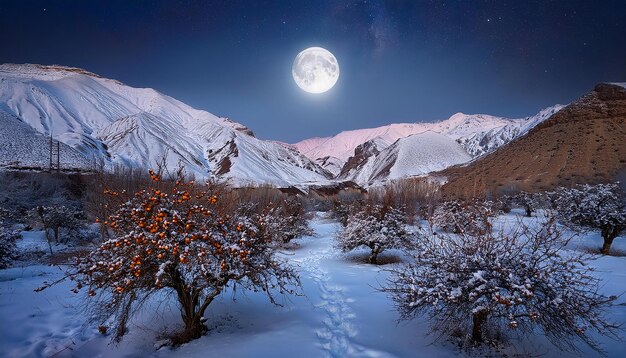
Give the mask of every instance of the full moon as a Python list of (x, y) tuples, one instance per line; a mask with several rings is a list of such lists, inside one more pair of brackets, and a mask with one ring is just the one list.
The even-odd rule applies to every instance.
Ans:
[(340, 72), (337, 60), (333, 54), (324, 48), (316, 47), (310, 47), (300, 52), (295, 59), (292, 68), (292, 73), (294, 80), (299, 87), (303, 90), (310, 93), (322, 93), (328, 91), (336, 84)]

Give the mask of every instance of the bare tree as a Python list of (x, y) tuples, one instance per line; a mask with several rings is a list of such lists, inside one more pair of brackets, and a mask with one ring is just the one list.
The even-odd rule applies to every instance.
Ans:
[[(52, 238), (56, 244), (60, 243), (60, 229), (65, 228), (71, 230), (76, 230), (80, 224), (79, 218), (81, 214), (79, 211), (69, 207), (60, 205), (62, 206), (38, 206), (31, 211), (31, 214), (38, 218), (43, 226), (49, 246), (50, 252), (53, 255), (52, 246)], [(49, 231), (52, 230), (53, 237), (50, 237)]]
[(475, 200), (473, 201), (448, 201), (443, 203), (436, 207), (430, 220), (431, 224), (436, 226), (445, 231), (452, 232), (457, 234), (464, 233), (482, 233), (490, 231), (492, 228), (490, 218), (497, 213), (492, 202), (486, 201)]
[(339, 247), (342, 251), (347, 252), (362, 246), (370, 248), (371, 252), (369, 259), (369, 263), (376, 264), (378, 255), (387, 249), (403, 249), (411, 246), (411, 241), (412, 235), (406, 230), (406, 218), (401, 210), (389, 206), (381, 205), (370, 205), (368, 204), (348, 218), (346, 227), (337, 235), (337, 239)]
[(444, 336), (466, 335), (474, 345), (511, 333), (523, 338), (535, 333), (537, 329), (559, 348), (577, 351), (577, 343), (582, 342), (601, 352), (601, 348), (592, 335), (592, 331), (617, 339), (617, 326), (605, 320), (605, 312), (616, 298), (603, 295), (599, 290), (601, 282), (594, 273), (594, 269), (588, 265), (589, 254), (564, 250), (569, 240), (557, 226), (554, 217), (544, 222), (537, 222), (533, 229), (520, 223), (513, 230), (481, 233), (473, 232), (445, 236), (426, 233), (417, 243), (414, 260), (410, 265), (392, 270), (392, 275), (383, 291), (390, 293), (403, 320), (423, 315), (429, 316), (433, 323), (433, 330)]
[(539, 208), (546, 205), (547, 201), (544, 195), (540, 193), (530, 193), (522, 191), (508, 198), (513, 205), (518, 205), (524, 209), (526, 217), (531, 217), (534, 212)]
[(301, 202), (294, 198), (288, 198), (277, 204), (269, 204), (259, 215), (258, 220), (261, 226), (260, 228), (275, 240), (279, 244), (286, 244), (297, 238), (305, 236), (309, 236), (314, 234), (313, 230), (309, 227), (304, 208)]
[(371, 203), (387, 205), (398, 208), (402, 208), (406, 215), (408, 223), (413, 224), (416, 215), (424, 212), (429, 213), (440, 200), (441, 195), (439, 191), (440, 184), (424, 178), (409, 178), (392, 181), (384, 186), (370, 188), (368, 194), (368, 198)]
[(618, 184), (600, 184), (596, 185), (581, 185), (574, 188), (560, 188), (551, 194), (557, 211), (562, 221), (576, 228), (584, 227), (600, 230), (604, 242), (601, 250), (602, 254), (608, 255), (613, 242), (626, 228), (626, 199)]

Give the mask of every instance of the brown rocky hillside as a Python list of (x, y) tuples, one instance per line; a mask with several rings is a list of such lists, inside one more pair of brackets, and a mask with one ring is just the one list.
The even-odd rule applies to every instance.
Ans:
[(569, 105), (521, 137), (493, 152), (469, 164), (450, 168), (440, 173), (448, 178), (448, 183), (442, 187), (444, 197), (468, 197), (502, 193), (519, 190), (532, 191), (539, 191), (580, 183), (596, 183), (612, 181), (626, 172), (626, 88), (612, 84), (599, 84), (592, 91)]

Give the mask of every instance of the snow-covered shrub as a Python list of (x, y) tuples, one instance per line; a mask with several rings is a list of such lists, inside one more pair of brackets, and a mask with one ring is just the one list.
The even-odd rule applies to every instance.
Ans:
[(11, 261), (17, 257), (17, 253), (16, 242), (20, 237), (19, 232), (4, 227), (0, 221), (0, 269), (8, 268), (11, 263)]
[(55, 243), (59, 243), (59, 233), (61, 228), (74, 229), (78, 228), (80, 225), (81, 212), (73, 208), (60, 205), (62, 206), (40, 206), (33, 209), (34, 212), (40, 220), (47, 234), (47, 230), (52, 230)]
[(291, 240), (305, 236), (313, 235), (313, 231), (309, 226), (306, 216), (306, 212), (301, 202), (296, 199), (286, 199), (276, 206), (272, 205), (268, 206), (262, 215), (261, 222), (268, 235), (272, 236), (277, 243), (284, 244), (289, 243)]
[[(136, 193), (132, 199), (123, 204), (111, 215), (102, 222), (116, 234), (114, 238), (107, 240), (85, 257), (79, 259), (70, 275), (77, 283), (75, 293), (85, 287), (99, 317), (104, 321), (112, 317), (115, 321), (115, 339), (119, 340), (125, 334), (127, 321), (137, 312), (148, 297), (161, 290), (174, 293), (180, 306), (184, 329), (180, 335), (172, 339), (176, 345), (199, 337), (207, 330), (202, 320), (205, 311), (212, 301), (229, 285), (265, 292), (273, 303), (275, 290), (281, 293), (292, 292), (292, 285), (299, 286), (297, 275), (282, 261), (275, 258), (271, 236), (259, 229), (260, 223), (241, 215), (225, 215), (220, 213), (217, 192), (178, 180), (174, 186), (162, 185), (160, 175), (150, 172), (154, 181), (149, 187)], [(109, 191), (109, 195), (117, 195), (116, 191)], [(172, 188), (166, 191), (160, 187)]]
[(366, 204), (363, 200), (358, 199), (356, 200), (348, 200), (350, 201), (342, 200), (335, 200), (332, 207), (331, 212), (332, 217), (340, 222), (342, 226), (346, 226), (350, 217), (356, 212), (360, 211)]
[[(60, 231), (62, 227), (69, 231), (62, 243), (67, 243), (70, 237), (71, 236), (75, 236), (80, 225), (81, 212), (73, 208), (60, 205), (62, 206), (38, 206), (30, 211), (30, 216), (34, 217), (40, 221), (45, 231), (49, 246), (50, 252), (53, 255), (52, 246), (52, 238), (56, 244), (60, 243)], [(51, 230), (54, 237), (50, 237), (49, 232)]]
[(561, 349), (575, 349), (578, 341), (586, 343), (595, 349), (599, 348), (591, 332), (615, 337), (617, 327), (605, 320), (604, 313), (615, 298), (602, 295), (599, 291), (600, 281), (586, 261), (592, 258), (584, 253), (564, 251), (568, 240), (558, 228), (555, 219), (552, 218), (531, 228), (522, 225), (506, 231), (444, 235), (426, 234), (418, 241), (413, 263), (404, 267), (393, 269), (392, 275), (383, 291), (390, 293), (403, 320), (425, 315), (429, 316), (434, 325), (433, 330), (450, 337), (457, 336), (466, 337), (476, 344), (508, 334), (522, 338), (540, 332)]
[(530, 193), (522, 191), (514, 195), (509, 198), (511, 203), (520, 207), (523, 208), (527, 217), (531, 217), (534, 212), (541, 207), (546, 206), (547, 200), (544, 194), (538, 193)]
[(576, 228), (586, 227), (600, 230), (604, 241), (601, 252), (608, 255), (614, 239), (620, 235), (626, 228), (626, 198), (618, 184), (599, 184), (597, 185), (582, 185), (572, 188), (559, 188), (551, 194), (556, 209), (561, 220), (565, 223)]
[(0, 207), (0, 225), (7, 227), (18, 228), (27, 230), (31, 229), (29, 225), (27, 225), (28, 213), (25, 213), (21, 210), (8, 209)]
[(342, 226), (346, 227), (348, 219), (350, 215), (350, 207), (347, 203), (343, 201), (335, 200), (332, 205), (331, 212), (332, 217), (340, 222)]
[(402, 249), (411, 247), (412, 235), (406, 230), (406, 218), (401, 210), (389, 206), (379, 205), (365, 205), (358, 211), (352, 214), (347, 220), (347, 224), (337, 236), (339, 247), (343, 252), (347, 252), (363, 246), (370, 248), (371, 252), (369, 259), (369, 263), (376, 264), (378, 255), (387, 249)]
[(430, 217), (431, 224), (440, 228), (445, 231), (456, 233), (483, 233), (491, 230), (491, 224), (489, 219), (496, 214), (493, 204), (488, 201), (483, 201), (476, 200), (472, 201), (449, 201), (442, 203), (435, 209), (431, 218)]
[(496, 198), (493, 203), (493, 207), (496, 211), (501, 213), (506, 214), (510, 213), (512, 209), (512, 202), (511, 197), (507, 196), (501, 196), (497, 198)]
[(299, 200), (292, 198), (288, 198), (276, 204), (270, 202), (265, 208), (259, 208), (259, 204), (243, 203), (236, 209), (238, 214), (251, 218), (259, 224), (259, 229), (264, 233), (272, 237), (276, 244), (281, 245), (286, 244), (294, 239), (315, 234), (309, 226), (304, 207)]

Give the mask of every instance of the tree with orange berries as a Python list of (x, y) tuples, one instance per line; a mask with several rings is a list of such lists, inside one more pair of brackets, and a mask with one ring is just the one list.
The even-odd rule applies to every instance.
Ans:
[(260, 229), (261, 224), (251, 217), (220, 212), (218, 194), (211, 185), (202, 187), (180, 179), (173, 183), (164, 183), (159, 175), (151, 170), (152, 185), (147, 189), (137, 192), (131, 200), (123, 204), (102, 223), (115, 232), (115, 237), (106, 241), (77, 263), (71, 276), (77, 283), (76, 292), (84, 288), (95, 301), (97, 310), (106, 317), (115, 317), (115, 339), (119, 340), (126, 332), (126, 323), (151, 294), (165, 290), (174, 293), (180, 306), (184, 330), (172, 340), (175, 345), (199, 338), (206, 330), (202, 318), (208, 306), (230, 284), (265, 292), (272, 303), (276, 303), (274, 294), (294, 293), (300, 284), (295, 272), (274, 254), (271, 233)]

